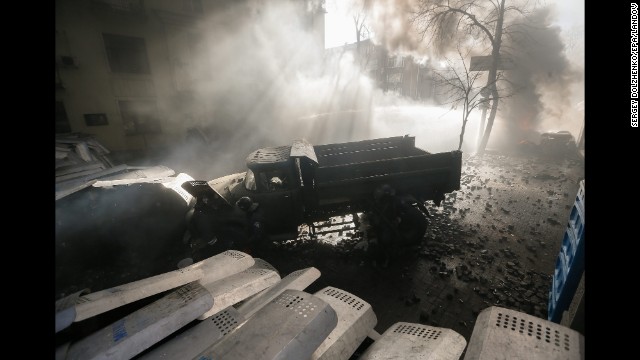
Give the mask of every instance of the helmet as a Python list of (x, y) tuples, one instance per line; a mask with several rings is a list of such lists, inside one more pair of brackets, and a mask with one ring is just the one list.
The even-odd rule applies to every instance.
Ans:
[(248, 211), (251, 207), (253, 203), (253, 202), (250, 197), (245, 196), (236, 201), (236, 206), (238, 206), (241, 210), (245, 211)]
[(383, 185), (376, 189), (374, 193), (374, 198), (377, 200), (388, 199), (391, 197), (395, 196), (395, 191), (391, 186), (387, 184), (383, 184)]

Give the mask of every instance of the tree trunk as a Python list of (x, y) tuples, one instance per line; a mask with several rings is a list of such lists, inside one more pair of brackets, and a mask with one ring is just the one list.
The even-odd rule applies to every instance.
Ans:
[(462, 127), (460, 135), (460, 138), (458, 150), (459, 152), (461, 149), (461, 147), (463, 143), (464, 135), (467, 121), (466, 117), (463, 121)]
[(492, 102), (491, 111), (480, 143), (477, 150), (477, 155), (483, 155), (485, 151), (490, 135), (491, 131), (497, 112), (499, 100), (498, 99), (499, 95), (496, 82), (497, 77), (497, 73), (500, 57), (501, 38), (503, 31), (503, 26), (505, 6), (505, 0), (502, 0), (500, 4), (500, 9), (494, 37), (494, 42), (492, 48), (492, 64), (487, 81), (487, 86), (491, 90)]
[(483, 135), (484, 127), (485, 129), (486, 113), (488, 108), (488, 104), (487, 103), (483, 103), (482, 105), (482, 109), (481, 120), (476, 140), (476, 151), (478, 149), (482, 139)]
[[(466, 126), (470, 112), (468, 109), (469, 109), (469, 105), (465, 103), (464, 109), (463, 112), (463, 121), (461, 129), (458, 151), (460, 151), (462, 146), (465, 132)], [(469, 97), (469, 93), (466, 94), (466, 99), (470, 98)]]
[(491, 110), (489, 117), (487, 120), (486, 128), (484, 130), (483, 136), (480, 143), (478, 147), (477, 154), (479, 155), (483, 155), (486, 149), (494, 121), (495, 117), (497, 113), (498, 103), (498, 91), (494, 88), (492, 91), (492, 96), (493, 98)]

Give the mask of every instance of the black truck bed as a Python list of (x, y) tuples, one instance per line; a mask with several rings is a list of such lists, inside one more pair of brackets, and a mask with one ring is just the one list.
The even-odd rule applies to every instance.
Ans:
[(432, 154), (415, 147), (415, 137), (403, 136), (348, 143), (314, 146), (319, 164), (315, 176), (318, 201), (318, 207), (337, 208), (344, 206), (362, 208), (371, 197), (376, 188), (383, 184), (389, 184), (400, 194), (410, 194), (418, 199), (439, 201), (444, 194), (460, 189), (461, 159), (462, 152), (455, 151)]
[(321, 145), (315, 145), (314, 150), (316, 154), (320, 168), (337, 165), (341, 165), (385, 159), (389, 159), (407, 156), (429, 154), (425, 151), (415, 147), (415, 137), (403, 136), (393, 137), (353, 142)]

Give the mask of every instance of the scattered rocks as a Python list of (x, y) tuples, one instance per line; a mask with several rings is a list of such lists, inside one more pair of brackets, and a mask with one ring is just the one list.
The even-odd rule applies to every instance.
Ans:
[[(402, 284), (404, 290), (412, 283), (422, 283), (427, 289), (433, 289), (430, 296), (423, 291), (403, 297), (400, 301), (408, 307), (420, 304), (419, 321), (436, 327), (440, 323), (449, 327), (465, 329), (465, 324), (472, 327), (468, 317), (476, 318), (484, 307), (492, 305), (504, 306), (545, 318), (548, 292), (551, 282), (550, 275), (543, 272), (541, 264), (548, 262), (552, 267), (557, 253), (555, 246), (562, 240), (551, 238), (549, 228), (541, 224), (556, 226), (561, 223), (554, 219), (562, 219), (568, 192), (556, 182), (559, 169), (539, 166), (535, 160), (523, 167), (514, 167), (507, 163), (520, 164), (510, 158), (499, 159), (494, 155), (465, 166), (464, 189), (446, 197), (442, 207), (427, 204), (432, 215), (422, 248), (405, 252), (414, 257), (418, 267), (410, 266), (408, 270), (402, 270), (408, 260), (389, 265), (389, 269), (371, 277), (377, 281)], [(531, 183), (520, 198), (509, 198), (512, 192), (522, 188), (521, 175), (525, 170)], [(310, 250), (305, 256), (314, 257), (319, 255)], [(346, 265), (357, 261), (344, 258)], [(432, 305), (435, 299), (436, 304), (442, 300), (444, 306)], [(348, 247), (340, 252), (350, 253)], [(543, 256), (544, 248), (548, 249), (548, 254)], [(461, 315), (453, 318), (456, 311)], [(496, 164), (506, 165), (492, 168)], [(483, 166), (483, 172), (476, 171)], [(336, 276), (343, 275), (337, 270)], [(516, 188), (508, 188), (509, 183)]]
[(552, 218), (548, 218), (546, 219), (549, 224), (554, 225), (561, 225), (561, 223), (556, 220)]

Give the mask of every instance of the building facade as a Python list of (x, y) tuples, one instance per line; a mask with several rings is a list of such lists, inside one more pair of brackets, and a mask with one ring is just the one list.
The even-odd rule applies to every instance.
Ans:
[[(211, 58), (221, 54), (212, 53), (207, 40), (216, 36), (215, 32), (221, 25), (212, 23), (211, 16), (233, 6), (235, 15), (245, 19), (224, 19), (231, 26), (238, 20), (250, 20), (265, 2), (257, 0), (55, 0), (56, 112), (55, 133), (78, 132), (92, 134), (111, 151), (143, 150), (168, 147), (184, 139), (187, 130), (205, 118), (211, 118), (212, 111), (201, 90), (207, 83), (216, 82), (216, 69), (211, 66)], [(315, 0), (279, 0), (299, 4), (300, 16), (304, 17), (309, 30), (317, 34), (318, 49), (324, 49), (324, 2)]]
[(377, 87), (386, 92), (394, 92), (405, 97), (420, 101), (437, 103), (438, 99), (435, 90), (436, 83), (431, 65), (428, 61), (420, 63), (410, 56), (391, 54), (382, 46), (374, 44), (369, 38), (360, 42), (327, 49), (324, 56), (338, 56), (346, 52), (350, 52), (357, 63), (375, 83)]

